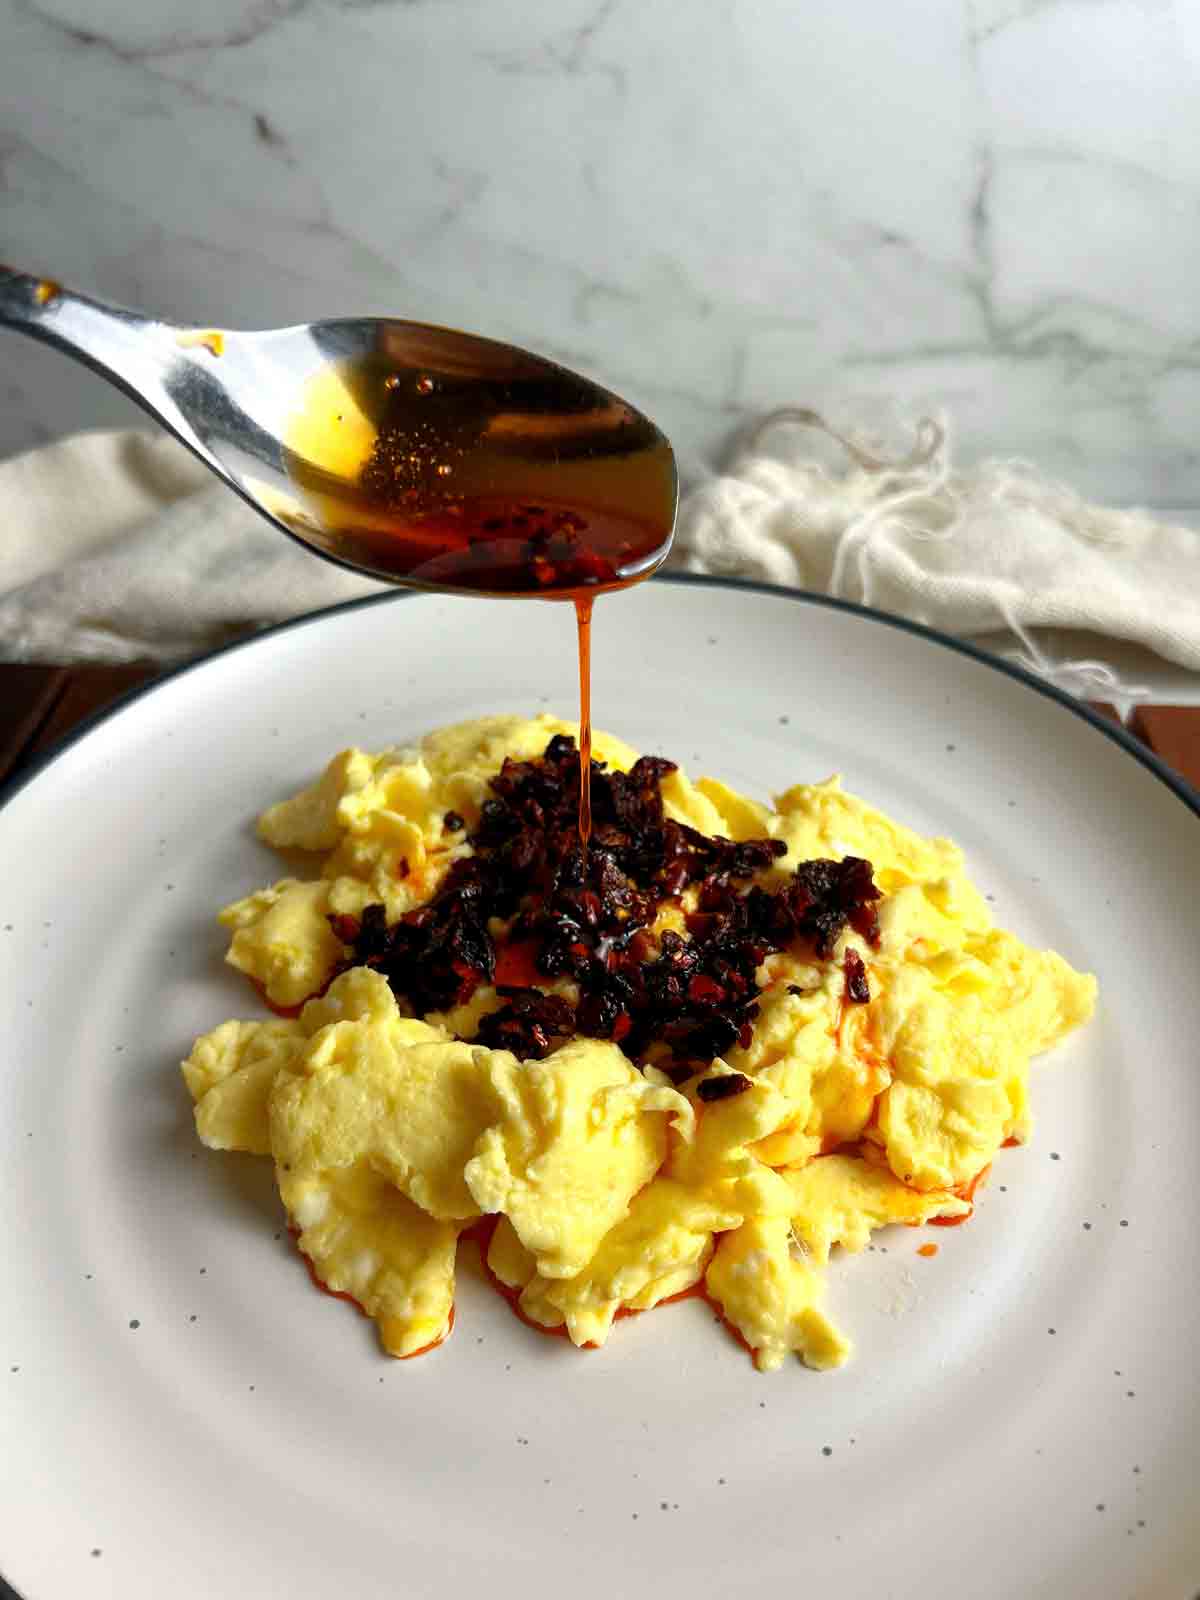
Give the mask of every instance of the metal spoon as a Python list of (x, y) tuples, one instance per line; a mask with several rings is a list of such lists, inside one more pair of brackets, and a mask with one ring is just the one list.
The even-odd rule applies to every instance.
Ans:
[(56, 347), (115, 384), (180, 440), (239, 496), (285, 533), (339, 564), (406, 586), (454, 592), (519, 592), (516, 537), (508, 539), (510, 575), (500, 583), (485, 560), (474, 575), (457, 562), (418, 560), (398, 536), (433, 513), (423, 551), (473, 503), (500, 499), (584, 510), (604, 534), (612, 581), (590, 576), (583, 581), (604, 588), (624, 586), (653, 571), (670, 551), (678, 494), (676, 466), (669, 442), (653, 423), (618, 397), (556, 364), (512, 346), (458, 331), (392, 319), (346, 319), (257, 332), (181, 327), (70, 292), (56, 282), (0, 266), (0, 323)]

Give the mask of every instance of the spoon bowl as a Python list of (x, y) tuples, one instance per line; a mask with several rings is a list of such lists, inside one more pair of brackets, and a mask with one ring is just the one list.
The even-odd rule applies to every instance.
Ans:
[(0, 323), (56, 347), (115, 384), (180, 440), (236, 493), (284, 533), (343, 566), (407, 587), (476, 594), (538, 594), (553, 598), (624, 586), (652, 573), (670, 550), (679, 491), (674, 455), (662, 431), (626, 401), (555, 363), (510, 345), (456, 330), (393, 319), (343, 319), (259, 332), (178, 326), (68, 291), (55, 282), (0, 266)]

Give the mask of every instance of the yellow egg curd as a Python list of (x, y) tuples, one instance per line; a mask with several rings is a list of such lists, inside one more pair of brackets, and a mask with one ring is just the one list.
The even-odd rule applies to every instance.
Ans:
[[(661, 776), (661, 816), (712, 840), (780, 842), (752, 885), (775, 892), (806, 862), (863, 858), (880, 893), (866, 934), (843, 926), (828, 951), (801, 937), (765, 955), (756, 974), (758, 1012), (722, 1055), (681, 1057), (661, 1038), (633, 1060), (621, 1049), (619, 1022), (598, 1038), (581, 1030), (527, 1059), (476, 1036), (510, 999), (513, 949), (490, 980), (421, 1015), (373, 964), (353, 964), (351, 935), (370, 906), (391, 925), (432, 902), (455, 863), (467, 860), (504, 761), (537, 764), (552, 737), (578, 731), (558, 719), (495, 716), (443, 729), (409, 749), (342, 751), (312, 786), (261, 815), (258, 834), (272, 847), (312, 855), (314, 871), (253, 892), (219, 913), (232, 936), (227, 957), (283, 1015), (223, 1023), (196, 1041), (182, 1069), (205, 1145), (270, 1157), (289, 1222), (320, 1283), (355, 1300), (377, 1324), (384, 1349), (402, 1358), (440, 1343), (452, 1326), (456, 1246), (467, 1229), (479, 1233), (490, 1272), (528, 1321), (587, 1347), (605, 1344), (617, 1316), (702, 1290), (766, 1371), (793, 1354), (817, 1370), (841, 1365), (852, 1347), (823, 1309), (823, 1270), (835, 1248), (857, 1253), (884, 1226), (965, 1219), (976, 1186), (1003, 1145), (1030, 1137), (1029, 1062), (1091, 1016), (1096, 981), (995, 926), (955, 844), (920, 837), (830, 781), (787, 789), (769, 808), (708, 778), (692, 783), (679, 768)], [(695, 889), (663, 894), (641, 937), (651, 960), (667, 934), (687, 942), (700, 908)], [(580, 993), (571, 976), (530, 970), (519, 981), (574, 1006)], [(629, 774), (638, 757), (620, 741), (597, 734), (592, 754), (611, 773)], [(491, 931), (501, 949), (512, 926), (497, 918)]]

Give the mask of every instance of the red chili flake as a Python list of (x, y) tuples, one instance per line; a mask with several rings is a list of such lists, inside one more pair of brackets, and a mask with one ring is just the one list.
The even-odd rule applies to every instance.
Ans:
[(700, 973), (691, 978), (688, 987), (688, 1000), (701, 1004), (712, 1005), (719, 1004), (726, 996), (726, 992), (722, 986), (711, 978)]
[(701, 1081), (696, 1088), (698, 1096), (704, 1103), (711, 1103), (738, 1095), (750, 1089), (751, 1083), (747, 1077), (735, 1073), (709, 1077)]
[(664, 869), (659, 886), (665, 898), (676, 898), (687, 885), (689, 878), (688, 863), (682, 859), (673, 862)]
[(846, 949), (843, 962), (845, 981), (844, 995), (847, 1002), (864, 1003), (870, 1001), (870, 993), (865, 966), (861, 957), (856, 950), (851, 947)]
[(573, 1008), (559, 996), (545, 994), (536, 989), (499, 987), (497, 993), (509, 1003), (482, 1019), (477, 1036), (480, 1042), (495, 1048), (506, 1048), (523, 1059), (540, 1059), (575, 1033), (576, 1021)]
[(410, 870), (410, 865), (406, 857), (400, 857), (397, 864), (396, 875), (398, 879), (402, 880), (408, 877)]
[(880, 937), (880, 931), (875, 904), (868, 902), (864, 902), (855, 907), (850, 913), (849, 920), (851, 927), (874, 948), (878, 948)]
[(358, 939), (360, 931), (360, 924), (358, 919), (348, 914), (330, 914), (327, 919), (336, 938), (346, 944), (352, 944)]

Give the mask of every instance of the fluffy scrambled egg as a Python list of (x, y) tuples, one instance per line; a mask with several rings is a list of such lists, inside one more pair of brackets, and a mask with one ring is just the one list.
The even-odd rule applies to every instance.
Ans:
[[(468, 841), (504, 757), (530, 761), (574, 725), (547, 718), (492, 717), (438, 731), (411, 750), (342, 751), (312, 787), (264, 812), (258, 832), (269, 845), (317, 854), (319, 877), (282, 880), (225, 908), (220, 919), (232, 934), (228, 957), (282, 1014), (269, 1020), (226, 1022), (197, 1041), (182, 1068), (205, 1145), (270, 1157), (293, 1231), (322, 1284), (353, 1297), (376, 1322), (386, 1351), (408, 1357), (442, 1340), (451, 1328), (457, 1239), (479, 1228), (490, 1271), (528, 1320), (583, 1345), (604, 1344), (616, 1318), (700, 1287), (767, 1370), (794, 1353), (815, 1369), (841, 1365), (851, 1346), (822, 1309), (822, 1270), (835, 1247), (860, 1252), (877, 1228), (969, 1216), (973, 1189), (1001, 1146), (1030, 1134), (1028, 1063), (1091, 1015), (1096, 981), (996, 928), (953, 843), (920, 837), (829, 781), (787, 789), (769, 809), (713, 781), (673, 772), (661, 784), (666, 816), (714, 837), (782, 840), (787, 850), (762, 877), (779, 882), (802, 860), (859, 856), (871, 862), (879, 889), (877, 944), (847, 930), (825, 961), (797, 947), (768, 955), (758, 976), (760, 1009), (751, 1036), (683, 1082), (650, 1063), (638, 1070), (613, 1041), (575, 1036), (539, 1061), (469, 1042), (482, 1016), (500, 1005), (494, 985), (482, 985), (465, 1005), (418, 1019), (366, 965), (338, 972), (346, 950), (331, 921), (382, 903), (391, 922), (429, 899)], [(847, 948), (862, 957), (871, 1000), (848, 1006), (843, 963)], [(597, 735), (593, 756), (626, 773), (637, 755), (617, 740)], [(728, 1073), (749, 1081), (725, 1099), (699, 1095), (699, 1082)], [(666, 904), (655, 927), (684, 926), (681, 911)]]

